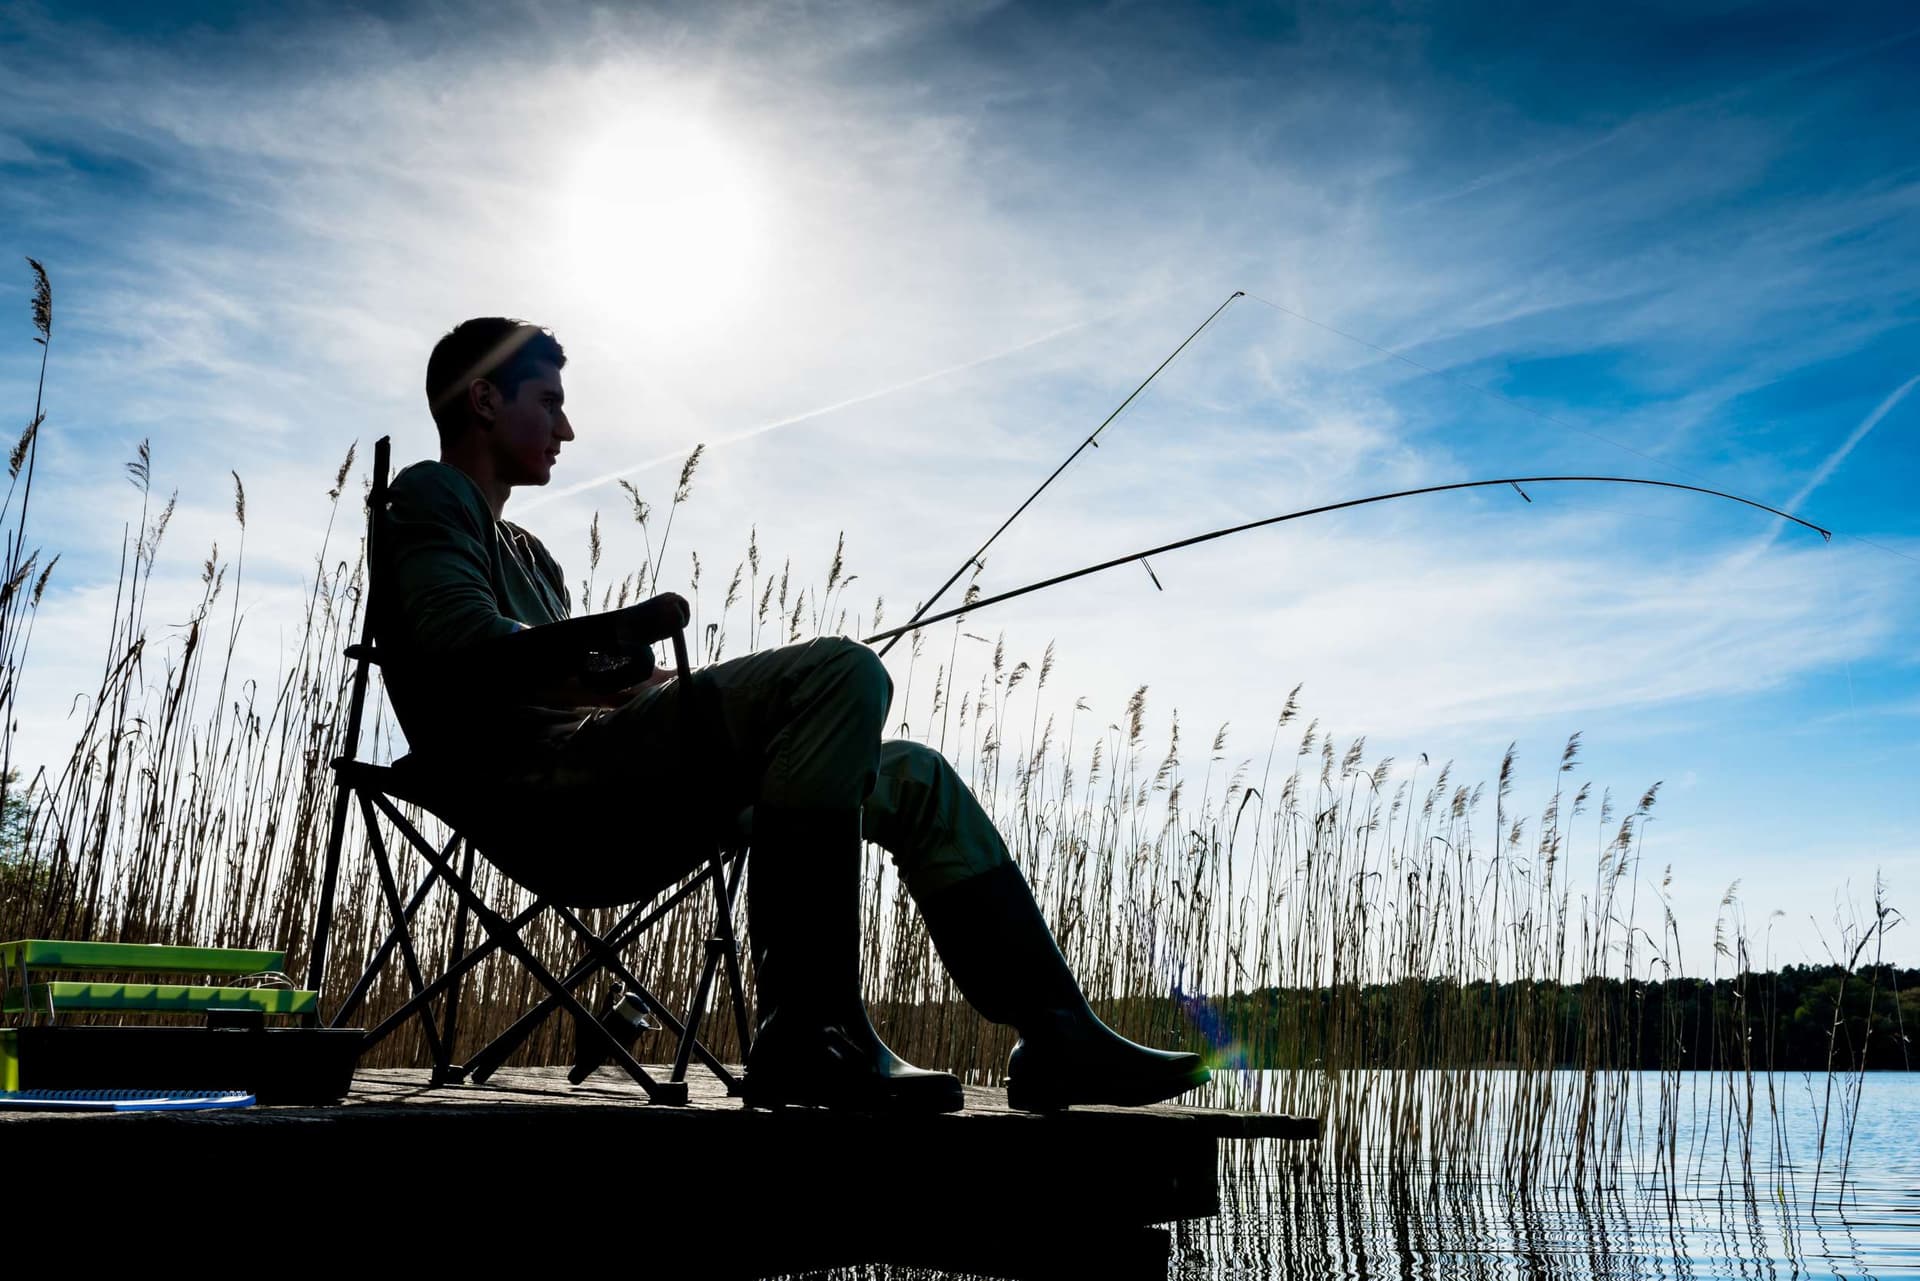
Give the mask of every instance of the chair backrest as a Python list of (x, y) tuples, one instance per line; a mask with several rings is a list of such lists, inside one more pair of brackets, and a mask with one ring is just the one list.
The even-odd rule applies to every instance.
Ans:
[(391, 438), (384, 436), (375, 442), (373, 472), (367, 503), (366, 566), (360, 641), (346, 650), (346, 655), (354, 664), (348, 724), (343, 757), (349, 760), (357, 757), (370, 664), (380, 662), (375, 646), (375, 620), (380, 598), (376, 567), (381, 564), (382, 516), (385, 506), (391, 458)]
[(358, 754), (370, 665), (378, 661), (374, 643), (374, 613), (377, 601), (374, 568), (379, 562), (380, 516), (384, 508), (390, 467), (391, 437), (382, 436), (375, 444), (372, 482), (367, 502), (366, 572), (363, 579), (363, 606), (359, 641), (344, 651), (352, 666), (348, 719), (340, 755), (333, 763), (336, 775), (335, 792), (323, 871), (320, 902), (310, 949), (308, 988), (318, 992), (324, 979), (335, 894), (351, 789), (338, 777), (341, 766), (354, 761)]

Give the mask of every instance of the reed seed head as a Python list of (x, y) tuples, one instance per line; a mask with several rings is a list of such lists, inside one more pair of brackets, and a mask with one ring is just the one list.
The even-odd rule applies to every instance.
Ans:
[(44, 411), (35, 416), (23, 433), (9, 455), (9, 476), (16, 478), (45, 418)]
[(26, 260), (32, 269), (35, 279), (35, 285), (31, 304), (33, 322), (41, 337), (38, 341), (44, 342), (50, 338), (52, 319), (52, 301), (49, 275), (40, 261), (29, 256)]
[(622, 479), (617, 482), (629, 498), (633, 519), (644, 528), (647, 524), (650, 514), (650, 507), (640, 496), (636, 487), (629, 481)]
[(704, 452), (704, 443), (697, 444), (683, 465), (673, 499), (675, 505), (682, 503), (690, 496), (691, 482)]
[(327, 495), (330, 500), (337, 500), (344, 487), (345, 480), (349, 474), (354, 461), (357, 449), (357, 441), (351, 443), (346, 455), (336, 473), (333, 485)]

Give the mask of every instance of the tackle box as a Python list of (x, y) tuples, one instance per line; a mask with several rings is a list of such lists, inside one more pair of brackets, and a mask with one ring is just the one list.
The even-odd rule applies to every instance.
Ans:
[[(0, 1012), (23, 1025), (0, 1029), (0, 1090), (215, 1089), (251, 1092), (263, 1104), (316, 1104), (336, 1101), (347, 1094), (365, 1031), (317, 1027), (318, 994), (294, 988), (279, 971), (286, 958), (278, 951), (35, 939), (0, 943)], [(198, 1015), (205, 1025), (119, 1026), (63, 1022), (64, 1015), (114, 1013)], [(171, 976), (176, 982), (124, 981), (132, 974)], [(268, 1018), (300, 1020), (297, 1026), (268, 1026)]]

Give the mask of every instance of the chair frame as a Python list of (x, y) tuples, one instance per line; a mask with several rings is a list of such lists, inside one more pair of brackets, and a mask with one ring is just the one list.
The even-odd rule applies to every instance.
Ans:
[[(741, 1053), (749, 1046), (749, 1027), (734, 919), (746, 857), (745, 846), (714, 840), (701, 869), (682, 880), (662, 903), (632, 905), (604, 935), (594, 933), (574, 909), (529, 887), (534, 899), (509, 919), (486, 902), (473, 885), (477, 841), (433, 807), (401, 770), (357, 760), (370, 667), (382, 663), (373, 639), (373, 566), (377, 564), (390, 461), (390, 437), (377, 440), (368, 515), (368, 571), (360, 641), (344, 650), (353, 666), (344, 752), (334, 760), (335, 790), (307, 983), (322, 992), (349, 809), (357, 805), (365, 827), (391, 927), (326, 1027), (342, 1027), (356, 1014), (382, 970), (398, 952), (412, 992), (410, 999), (365, 1034), (361, 1055), (411, 1020), (418, 1019), (433, 1060), (431, 1084), (484, 1083), (553, 1012), (571, 1013), (583, 1051), (590, 1044), (635, 1081), (655, 1104), (686, 1105), (686, 1073), (694, 1058), (719, 1079), (731, 1096), (741, 1094), (741, 1080), (699, 1040), (698, 1032), (717, 974), (724, 966)], [(706, 884), (714, 894), (713, 923), (688, 1010), (679, 1018), (621, 960), (622, 952), (674, 908)], [(455, 1063), (462, 978), (497, 950), (515, 957), (548, 995), (470, 1059)], [(574, 992), (602, 971), (621, 982), (676, 1038), (674, 1061), (665, 1081), (651, 1074)], [(445, 969), (428, 981), (410, 931), (414, 917), (435, 886), (443, 883), (456, 898), (456, 916)], [(521, 933), (547, 911), (555, 912), (583, 953), (558, 976), (541, 962)], [(427, 864), (428, 870), (403, 903), (380, 819), (386, 819)], [(415, 804), (445, 822), (454, 835), (436, 848), (395, 802)], [(646, 638), (671, 641), (680, 680), (677, 695), (691, 688), (683, 616), (670, 633)], [(466, 947), (470, 916), (485, 934), (475, 947)], [(432, 1004), (445, 995), (442, 1020), (436, 1025)]]

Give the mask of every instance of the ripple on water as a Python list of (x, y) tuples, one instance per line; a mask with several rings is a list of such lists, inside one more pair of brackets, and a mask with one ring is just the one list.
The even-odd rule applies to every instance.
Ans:
[(1819, 1079), (1776, 1077), (1774, 1106), (1759, 1113), (1752, 1168), (1743, 1170), (1737, 1143), (1726, 1142), (1723, 1108), (1706, 1092), (1697, 1106), (1683, 1106), (1673, 1154), (1606, 1172), (1597, 1192), (1527, 1176), (1463, 1177), (1457, 1171), (1371, 1154), (1359, 1176), (1331, 1180), (1313, 1153), (1273, 1144), (1224, 1165), (1222, 1217), (1178, 1226), (1173, 1276), (1184, 1278), (1498, 1278), (1896, 1278), (1920, 1277), (1920, 1076), (1872, 1073), (1862, 1083), (1850, 1148), (1842, 1125), (1830, 1119), (1823, 1152), (1820, 1121), (1832, 1101)]

